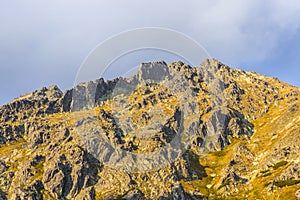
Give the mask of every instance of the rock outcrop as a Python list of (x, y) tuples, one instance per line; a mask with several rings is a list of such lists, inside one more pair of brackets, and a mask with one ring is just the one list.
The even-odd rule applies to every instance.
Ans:
[(20, 97), (0, 108), (0, 199), (133, 199), (224, 199), (239, 198), (243, 199), (266, 198), (299, 198), (300, 177), (299, 148), (300, 144), (299, 89), (272, 78), (231, 68), (214, 59), (208, 59), (202, 63), (200, 67), (192, 67), (180, 61), (168, 64), (164, 62), (142, 63), (137, 73), (129, 78), (118, 78), (107, 82), (103, 78), (79, 84), (63, 93), (57, 86), (44, 87), (32, 93)]

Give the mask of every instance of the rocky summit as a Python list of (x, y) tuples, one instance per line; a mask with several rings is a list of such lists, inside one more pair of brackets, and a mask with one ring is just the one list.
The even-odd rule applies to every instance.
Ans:
[(275, 78), (231, 68), (214, 59), (207, 59), (198, 67), (192, 67), (180, 61), (168, 64), (164, 62), (142, 63), (139, 70), (130, 78), (118, 78), (106, 81), (102, 78), (78, 84), (74, 88), (63, 92), (56, 86), (45, 87), (15, 99), (11, 102), (0, 107), (0, 199), (16, 200), (31, 199), (74, 199), (83, 200), (102, 199), (175, 199), (300, 199), (300, 90)]

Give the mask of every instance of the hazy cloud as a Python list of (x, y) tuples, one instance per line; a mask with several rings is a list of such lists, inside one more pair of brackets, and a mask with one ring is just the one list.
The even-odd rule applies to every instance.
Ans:
[(82, 61), (95, 46), (107, 38), (122, 31), (134, 28), (147, 27), (151, 26), (171, 28), (189, 35), (205, 47), (212, 56), (234, 67), (242, 67), (247, 70), (253, 70), (280, 78), (295, 85), (300, 86), (298, 68), (300, 61), (299, 55), (300, 49), (297, 45), (300, 41), (300, 4), (298, 0), (273, 0), (266, 1), (260, 0), (198, 1), (178, 1), (154, 0), (150, 1), (128, 0), (93, 1), (71, 0), (37, 1), (38, 0), (18, 1), (13, 0), (0, 3), (0, 90), (1, 94), (0, 105), (12, 99), (12, 98), (46, 85), (57, 84), (63, 89), (72, 87), (76, 73)]

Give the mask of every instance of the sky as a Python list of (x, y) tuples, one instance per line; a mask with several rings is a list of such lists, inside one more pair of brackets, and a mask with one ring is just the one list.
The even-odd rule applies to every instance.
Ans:
[[(0, 106), (21, 95), (35, 90), (45, 86), (56, 84), (63, 90), (73, 87), (79, 68), (87, 56), (98, 44), (115, 35), (128, 30), (146, 27), (161, 27), (178, 31), (192, 38), (204, 47), (211, 56), (232, 67), (255, 72), (278, 78), (300, 88), (300, 1), (296, 0), (189, 0), (182, 1), (176, 0), (100, 0), (96, 1), (88, 0), (59, 0), (47, 1), (29, 0), (23, 1), (11, 0), (0, 2)], [(160, 59), (165, 55), (168, 62), (172, 57), (165, 54), (150, 53), (146, 51), (142, 54), (135, 54), (140, 57), (133, 62), (127, 62), (123, 64), (130, 64), (139, 61)], [(116, 69), (116, 77), (119, 71)]]

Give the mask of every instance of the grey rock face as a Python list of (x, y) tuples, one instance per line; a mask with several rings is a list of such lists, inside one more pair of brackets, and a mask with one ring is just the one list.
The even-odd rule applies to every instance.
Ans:
[(171, 199), (174, 200), (189, 200), (191, 199), (185, 192), (181, 185), (179, 183), (179, 185), (174, 187), (171, 194)]
[(159, 82), (163, 80), (167, 77), (169, 76), (169, 69), (166, 63), (164, 62), (156, 62), (154, 63), (142, 63), (140, 66), (139, 72), (137, 74), (137, 79), (140, 81), (144, 81)]
[(242, 138), (249, 139), (253, 133), (253, 125), (243, 117), (243, 115), (235, 111), (228, 109), (223, 109), (221, 110), (213, 111), (211, 117), (202, 122), (199, 126), (199, 132), (198, 130), (199, 135), (193, 142), (196, 147), (204, 147), (204, 150), (213, 151), (219, 151), (230, 144), (233, 138)]
[(7, 200), (6, 194), (1, 190), (0, 191), (0, 199), (3, 200)]
[[(120, 78), (109, 81), (102, 79), (81, 83), (63, 93), (55, 86), (45, 87), (30, 94), (23, 96), (0, 108), (0, 199), (118, 199), (206, 199), (197, 187), (206, 188), (209, 195), (224, 193), (224, 198), (239, 193), (237, 188), (250, 187), (252, 177), (258, 177), (252, 173), (254, 163), (258, 172), (260, 166), (253, 151), (255, 147), (251, 140), (254, 133), (253, 120), (267, 113), (273, 104), (279, 103), (287, 97), (290, 113), (298, 112), (298, 90), (292, 90), (281, 96), (278, 88), (261, 79), (259, 75), (231, 69), (225, 65), (213, 59), (208, 59), (197, 69), (181, 62), (166, 64), (165, 62), (143, 63), (137, 74), (130, 78)], [(273, 179), (279, 181), (292, 179), (298, 181), (300, 172), (297, 158), (299, 147), (296, 138), (294, 146), (285, 141), (280, 146), (274, 146), (274, 151), (269, 157), (261, 154), (270, 166), (281, 160), (288, 160), (288, 165), (280, 169), (282, 173)], [(207, 173), (214, 169), (204, 164), (201, 156), (207, 153), (212, 157), (220, 156), (224, 165), (218, 175)], [(215, 185), (202, 185), (202, 180), (207, 181), (213, 180)], [(232, 152), (225, 149), (231, 144), (235, 145)], [(258, 94), (255, 100), (251, 94)], [(253, 145), (251, 150), (246, 144)], [(115, 161), (109, 163), (111, 157)], [(282, 130), (289, 129), (288, 125)], [(224, 149), (228, 155), (224, 156)], [(299, 197), (299, 190), (295, 195)]]
[(97, 179), (97, 173), (99, 169), (99, 165), (96, 160), (87, 154), (78, 147), (70, 145), (66, 150), (66, 154), (58, 154), (54, 155), (46, 160), (45, 163), (47, 163), (48, 167), (43, 175), (43, 181), (46, 189), (52, 193), (57, 198), (73, 198), (80, 194), (82, 196), (87, 198), (93, 196), (93, 190), (80, 191), (91, 186), (92, 186), (96, 183)]
[[(0, 115), (5, 118), (5, 122), (13, 122), (19, 121), (26, 120), (30, 117), (35, 116), (41, 116), (49, 114), (57, 113), (61, 111), (61, 107), (59, 103), (61, 96), (62, 98), (62, 93), (60, 89), (56, 86), (51, 86), (48, 88), (44, 87), (39, 90), (37, 90), (30, 94), (25, 95), (15, 99), (14, 101), (4, 106), (0, 107)], [(22, 135), (25, 131), (22, 131), (22, 127), (16, 127), (16, 130), (13, 130), (14, 134)]]
[(69, 112), (71, 109), (71, 104), (72, 100), (73, 90), (71, 89), (72, 90), (67, 90), (63, 95), (61, 100), (62, 110), (64, 112)]

